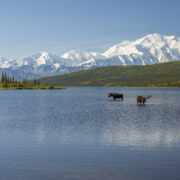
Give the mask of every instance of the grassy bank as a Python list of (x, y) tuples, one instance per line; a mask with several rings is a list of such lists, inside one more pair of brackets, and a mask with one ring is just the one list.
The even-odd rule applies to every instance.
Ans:
[(16, 78), (8, 76), (7, 74), (2, 72), (2, 74), (0, 82), (0, 90), (12, 90), (10, 89), (14, 90), (19, 89), (19, 90), (24, 89), (48, 89), (46, 90), (51, 89), (65, 89), (64, 87), (56, 86), (52, 85), (54, 84), (49, 85), (41, 84), (39, 80), (40, 79), (35, 79), (31, 81), (29, 81), (25, 79), (21, 80), (23, 81), (17, 80), (14, 79)]
[(40, 79), (40, 82), (49, 84), (51, 83), (56, 85), (69, 86), (104, 86), (127, 87), (180, 87), (180, 61), (173, 62), (157, 64), (141, 66), (110, 66), (97, 68), (81, 71), (71, 73), (63, 75), (48, 77)]
[(15, 83), (7, 83), (9, 84), (0, 83), (0, 90), (12, 90), (10, 89), (14, 90), (18, 90), (29, 89), (33, 89), (31, 90), (35, 89), (39, 90), (46, 89), (44, 90), (59, 89), (65, 89), (65, 87), (53, 86), (54, 85), (49, 86), (43, 85), (37, 85), (27, 84), (23, 84), (19, 85)]

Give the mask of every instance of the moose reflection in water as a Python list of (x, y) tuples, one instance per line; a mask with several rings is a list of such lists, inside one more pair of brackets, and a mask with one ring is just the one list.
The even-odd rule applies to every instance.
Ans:
[(114, 93), (110, 92), (112, 93), (108, 93), (108, 97), (113, 97), (114, 101), (115, 100), (118, 98), (122, 100), (123, 100), (123, 94), (118, 93)]
[(151, 96), (146, 96), (148, 97), (144, 96), (137, 96), (137, 104), (141, 105), (141, 103), (144, 105), (146, 101), (146, 99), (153, 97)]

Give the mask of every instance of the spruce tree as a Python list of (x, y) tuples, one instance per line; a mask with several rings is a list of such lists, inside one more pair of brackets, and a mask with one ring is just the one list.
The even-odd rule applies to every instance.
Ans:
[(20, 79), (18, 82), (18, 85), (20, 88), (21, 84)]
[(2, 71), (1, 80), (1, 84), (3, 81), (3, 73)]
[(9, 83), (10, 81), (10, 79), (8, 75), (7, 76), (7, 81), (5, 82)]
[(1, 81), (1, 83), (4, 83), (4, 72), (2, 72)]
[(5, 71), (4, 79), (4, 83), (7, 83), (7, 75)]
[(35, 78), (34, 78), (33, 83), (35, 86), (37, 82)]
[(37, 83), (39, 86), (40, 84), (40, 80), (38, 78)]
[(16, 82), (15, 81), (14, 75), (12, 78), (12, 83)]

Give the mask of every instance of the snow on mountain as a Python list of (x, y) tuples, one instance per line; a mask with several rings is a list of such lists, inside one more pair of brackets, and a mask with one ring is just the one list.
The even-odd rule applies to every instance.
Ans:
[(174, 36), (163, 36), (159, 34), (153, 33), (155, 34), (150, 34), (144, 37), (132, 42), (128, 41), (124, 41), (121, 43), (109, 48), (106, 52), (102, 53), (92, 52), (83, 52), (76, 50), (71, 51), (66, 53), (62, 56), (63, 58), (71, 60), (73, 65), (99, 66), (116, 65), (143, 65), (157, 63), (166, 62), (180, 59), (180, 38), (178, 38)]
[(69, 64), (72, 65), (80, 65), (85, 62), (88, 61), (96, 61), (94, 60), (102, 58), (104, 57), (100, 54), (102, 53), (94, 52), (85, 52), (78, 50), (73, 50), (71, 51), (70, 51), (62, 55), (62, 59), (63, 58), (67, 60), (69, 60)]
[(30, 56), (25, 57), (18, 59), (14, 60), (16, 61), (17, 66), (30, 65), (36, 66), (37, 64), (37, 66), (44, 65), (52, 65), (58, 63), (63, 63), (63, 60), (62, 60), (56, 55), (51, 54), (47, 52), (40, 52), (40, 53)]
[(15, 61), (12, 59), (8, 59), (4, 57), (0, 56), (0, 68), (9, 68), (15, 65)]
[(166, 62), (180, 59), (180, 38), (176, 38), (175, 36), (164, 36), (157, 34), (151, 34), (144, 37), (133, 42), (125, 41), (108, 49), (103, 55), (107, 58), (111, 58), (113, 57), (119, 59), (122, 63), (123, 64), (141, 64), (139, 65), (158, 63)]
[(28, 78), (48, 76), (59, 74), (63, 74), (79, 70), (95, 67), (114, 65), (144, 65), (149, 64), (166, 62), (171, 61), (180, 60), (180, 38), (173, 36), (163, 36), (159, 34), (153, 33), (155, 34), (150, 34), (134, 41), (124, 41), (121, 43), (111, 47), (106, 51), (102, 53), (96, 52), (85, 52), (78, 50), (73, 50), (66, 53), (59, 57), (59, 56), (46, 52), (41, 52), (34, 55), (16, 59), (9, 59), (0, 56), (0, 71), (6, 71), (9, 73), (14, 75), (19, 78), (27, 77)]

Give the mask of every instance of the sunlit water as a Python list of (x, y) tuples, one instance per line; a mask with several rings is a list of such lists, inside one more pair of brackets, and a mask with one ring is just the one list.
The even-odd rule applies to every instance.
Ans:
[[(16, 90), (0, 91), (0, 179), (19, 180), (47, 180), (51, 179), (70, 180), (120, 180), (176, 180), (180, 180), (180, 89), (132, 88), (115, 88), (93, 87), (70, 87), (66, 90)], [(120, 92), (124, 94), (124, 101), (114, 101), (107, 98), (107, 92)], [(136, 95), (152, 95), (152, 98), (148, 100), (145, 106), (137, 106), (136, 101)]]

